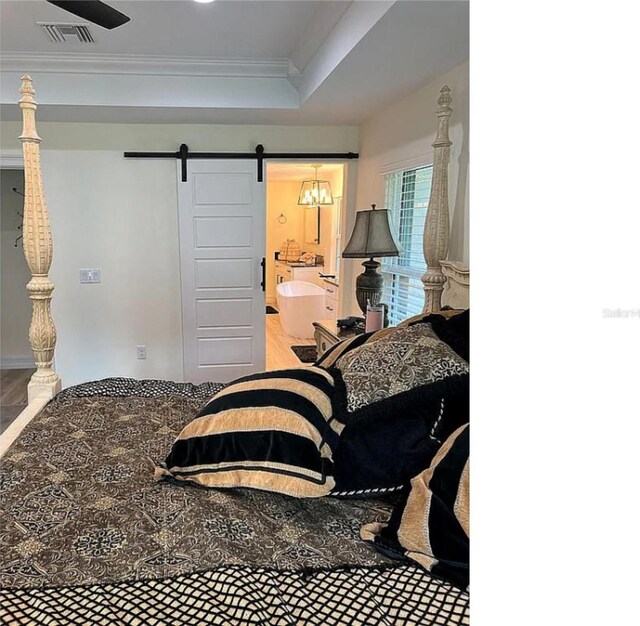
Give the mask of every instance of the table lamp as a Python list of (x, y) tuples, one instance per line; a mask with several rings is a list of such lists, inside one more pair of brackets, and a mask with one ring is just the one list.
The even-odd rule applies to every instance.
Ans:
[(356, 299), (364, 315), (366, 315), (367, 304), (377, 305), (382, 297), (383, 283), (383, 276), (377, 271), (381, 264), (373, 259), (377, 257), (391, 257), (398, 256), (402, 250), (395, 238), (390, 226), (390, 211), (386, 209), (376, 209), (376, 205), (372, 204), (372, 210), (362, 210), (357, 212), (354, 228), (349, 241), (342, 254), (342, 258), (369, 258), (362, 265), (366, 270), (356, 278)]

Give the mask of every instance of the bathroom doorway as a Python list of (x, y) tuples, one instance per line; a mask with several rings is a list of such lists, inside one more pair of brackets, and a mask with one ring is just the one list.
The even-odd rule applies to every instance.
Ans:
[[(268, 370), (272, 370), (309, 365), (315, 360), (315, 341), (313, 337), (313, 320), (337, 318), (339, 306), (338, 288), (339, 280), (339, 259), (344, 218), (342, 208), (347, 166), (341, 162), (312, 163), (268, 162), (266, 168), (266, 365)], [(299, 197), (310, 196), (313, 185), (303, 188), (304, 181), (325, 181), (318, 195), (312, 197), (308, 205), (299, 204)], [(331, 292), (327, 293), (327, 280), (331, 281)], [(323, 202), (312, 202), (316, 197)], [(278, 284), (282, 286), (278, 295)]]

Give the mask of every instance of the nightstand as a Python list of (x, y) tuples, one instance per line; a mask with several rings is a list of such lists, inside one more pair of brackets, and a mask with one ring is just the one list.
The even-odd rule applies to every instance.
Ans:
[(334, 344), (347, 338), (352, 337), (358, 333), (352, 329), (339, 329), (334, 319), (313, 321), (314, 331), (314, 338), (316, 342), (317, 353), (319, 357)]

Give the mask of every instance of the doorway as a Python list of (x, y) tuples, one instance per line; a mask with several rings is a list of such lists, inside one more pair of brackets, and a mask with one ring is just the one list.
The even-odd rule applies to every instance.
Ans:
[(27, 405), (27, 384), (35, 369), (33, 357), (29, 343), (28, 334), (31, 315), (31, 303), (25, 288), (31, 277), (22, 248), (22, 218), (24, 198), (24, 173), (22, 169), (8, 169), (3, 167), (0, 171), (1, 206), (0, 227), (1, 232), (0, 257), (1, 272), (0, 285), (1, 352), (0, 357), (0, 432), (5, 430), (8, 426)]
[[(301, 281), (311, 283), (322, 290), (321, 309), (316, 315), (322, 320), (337, 315), (337, 295), (335, 286), (329, 287), (335, 298), (335, 303), (326, 300), (326, 285), (324, 276), (335, 277), (339, 270), (337, 263), (341, 249), (342, 215), (341, 210), (345, 179), (345, 164), (333, 162), (318, 163), (294, 162), (268, 162), (266, 170), (266, 302), (268, 306), (266, 317), (266, 368), (272, 370), (309, 365), (315, 360), (312, 315), (300, 307), (299, 314), (308, 317), (303, 320), (303, 327), (293, 328), (286, 323), (278, 302), (277, 285), (291, 281)], [(316, 178), (316, 165), (318, 179), (329, 182), (332, 198), (331, 204), (303, 206), (298, 203), (303, 181)], [(312, 349), (293, 351), (291, 346), (308, 346)]]

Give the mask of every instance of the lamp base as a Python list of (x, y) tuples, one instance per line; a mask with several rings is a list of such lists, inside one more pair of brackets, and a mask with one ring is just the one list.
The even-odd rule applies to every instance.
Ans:
[(366, 317), (367, 304), (376, 305), (379, 303), (382, 297), (383, 285), (383, 276), (376, 271), (380, 267), (380, 263), (371, 258), (361, 264), (366, 270), (356, 278), (356, 298), (359, 306)]

